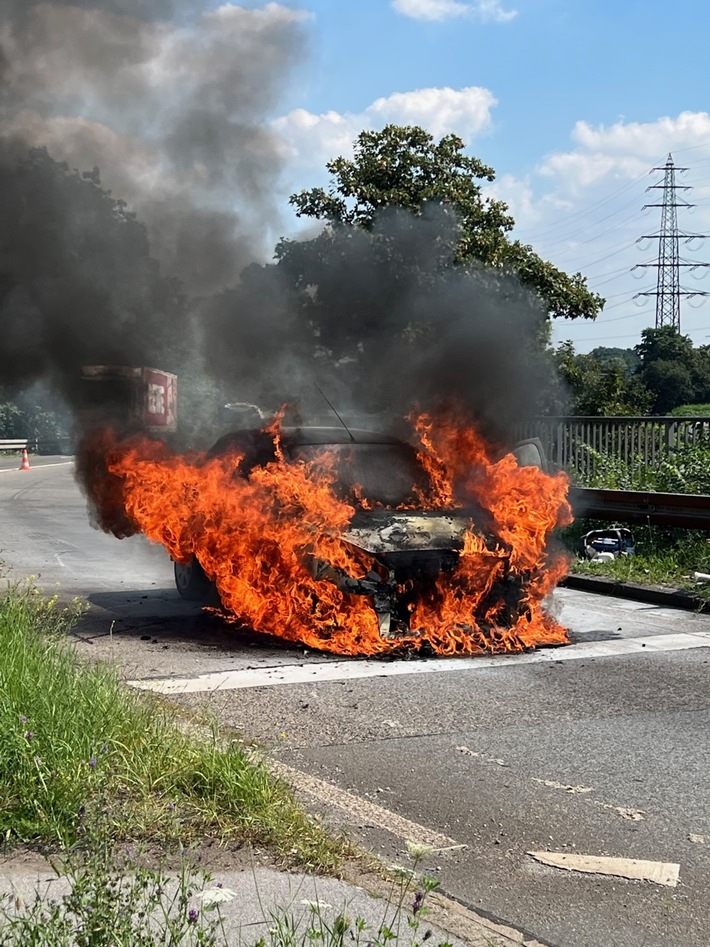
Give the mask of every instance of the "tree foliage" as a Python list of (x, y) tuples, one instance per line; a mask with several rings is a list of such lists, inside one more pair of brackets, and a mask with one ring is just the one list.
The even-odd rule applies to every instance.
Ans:
[(570, 395), (569, 412), (580, 415), (669, 414), (682, 405), (701, 404), (710, 401), (710, 346), (694, 347), (691, 339), (670, 326), (643, 329), (641, 342), (631, 350), (599, 348), (587, 354), (576, 353), (571, 342), (562, 343), (555, 352), (555, 360)]
[(639, 360), (632, 351), (628, 350), (634, 368), (630, 363), (627, 355), (618, 355), (612, 349), (602, 353), (594, 352), (583, 354), (576, 353), (572, 342), (564, 342), (557, 348), (554, 360), (567, 387), (569, 402), (565, 409), (572, 414), (582, 416), (611, 416), (645, 414), (650, 406), (650, 395), (634, 374)]
[(695, 349), (689, 336), (682, 336), (672, 325), (642, 331), (642, 340), (634, 349), (640, 361), (638, 378), (651, 394), (651, 411), (656, 414), (665, 414), (681, 404), (708, 400), (710, 393), (710, 349), (706, 346)]
[[(325, 165), (331, 177), (330, 187), (304, 190), (290, 197), (298, 215), (326, 221), (332, 235), (343, 228), (374, 233), (384, 208), (404, 210), (415, 217), (426, 216), (427, 208), (436, 207), (445, 223), (430, 248), (440, 268), (461, 267), (468, 270), (484, 267), (501, 276), (514, 277), (540, 298), (546, 312), (553, 317), (594, 318), (603, 306), (603, 299), (588, 289), (584, 277), (578, 273), (570, 276), (539, 257), (531, 247), (509, 237), (515, 223), (504, 202), (483, 195), (483, 184), (494, 181), (495, 171), (479, 159), (464, 154), (464, 141), (450, 133), (437, 141), (421, 127), (388, 125), (380, 131), (361, 133), (356, 140), (353, 159), (337, 158)], [(276, 255), (282, 260), (298, 252), (291, 241), (282, 241)]]

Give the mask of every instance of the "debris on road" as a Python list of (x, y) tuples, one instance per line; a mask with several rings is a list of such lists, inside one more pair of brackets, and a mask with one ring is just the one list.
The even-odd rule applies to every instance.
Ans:
[(645, 820), (645, 814), (642, 810), (638, 810), (624, 806), (616, 806), (598, 801), (595, 803), (602, 808), (616, 812), (623, 818), (627, 820), (636, 822)]
[(547, 787), (564, 791), (570, 794), (585, 794), (593, 791), (593, 787), (589, 787), (578, 785), (563, 784), (554, 780), (548, 780), (537, 778), (533, 778), (533, 781)]

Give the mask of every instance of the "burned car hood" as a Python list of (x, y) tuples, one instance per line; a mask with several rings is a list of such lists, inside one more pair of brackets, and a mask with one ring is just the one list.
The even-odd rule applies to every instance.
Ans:
[(376, 556), (402, 552), (438, 552), (458, 550), (462, 548), (465, 532), (476, 528), (473, 511), (404, 511), (377, 510), (358, 512), (343, 535), (343, 540)]

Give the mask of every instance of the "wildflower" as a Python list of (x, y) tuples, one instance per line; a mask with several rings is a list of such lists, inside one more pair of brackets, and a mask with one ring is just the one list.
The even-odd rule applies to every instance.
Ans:
[(419, 912), (422, 907), (424, 898), (424, 893), (421, 891), (417, 891), (415, 895), (412, 907), (412, 914), (415, 915)]
[(219, 884), (214, 887), (203, 890), (198, 896), (205, 905), (211, 905), (225, 903), (232, 901), (237, 896), (236, 892)]
[(88, 765), (92, 768), (96, 768), (97, 762), (96, 757), (91, 757), (88, 761)]
[(169, 812), (173, 812), (175, 809), (175, 804), (172, 802), (170, 802), (167, 807)]
[(314, 912), (316, 912), (320, 909), (328, 909), (333, 906), (328, 903), (323, 901), (306, 899), (302, 899), (300, 903), (309, 908)]
[(104, 743), (105, 744), (102, 744), (100, 752), (103, 754), (107, 753), (109, 751), (109, 747), (108, 744)]
[(27, 730), (24, 735), (26, 740), (31, 742), (34, 738), (34, 732)]
[(20, 715), (19, 718), (19, 722), (23, 724), (27, 723), (28, 721), (28, 717), (24, 715)]
[(198, 920), (199, 916), (199, 912), (195, 909), (190, 909), (188, 916), (188, 924), (196, 924)]
[(419, 860), (429, 855), (434, 851), (433, 847), (422, 843), (418, 843), (407, 841), (406, 844), (406, 848), (409, 855), (413, 858)]

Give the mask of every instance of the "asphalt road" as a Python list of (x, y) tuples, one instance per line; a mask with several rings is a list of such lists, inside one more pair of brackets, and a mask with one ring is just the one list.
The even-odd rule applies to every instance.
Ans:
[[(77, 630), (78, 646), (88, 655), (115, 659), (131, 681), (163, 691), (181, 703), (210, 711), (266, 748), (315, 807), (389, 860), (401, 861), (404, 836), (430, 840), (438, 850), (429, 860), (445, 891), (465, 904), (511, 924), (556, 947), (706, 947), (710, 942), (710, 755), (708, 733), (710, 718), (710, 617), (564, 590), (555, 593), (553, 606), (572, 633), (573, 645), (512, 658), (372, 662), (338, 659), (255, 638), (240, 637), (220, 621), (175, 597), (168, 557), (139, 537), (120, 542), (91, 528), (67, 458), (34, 459), (31, 472), (16, 471), (16, 460), (0, 460), (0, 559), (11, 576), (35, 575), (42, 588), (87, 599), (93, 606)], [(677, 863), (681, 880), (677, 887), (545, 867), (527, 853), (540, 850)]]

